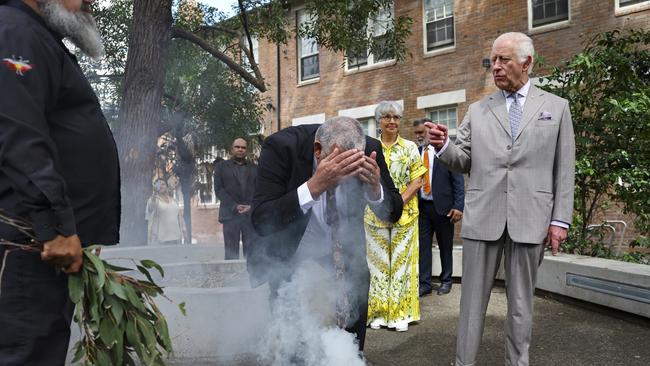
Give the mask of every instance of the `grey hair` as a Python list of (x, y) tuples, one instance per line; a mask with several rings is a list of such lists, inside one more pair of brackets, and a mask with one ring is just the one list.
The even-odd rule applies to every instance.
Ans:
[(380, 120), (382, 116), (386, 115), (387, 113), (391, 112), (402, 117), (403, 109), (401, 105), (395, 101), (381, 101), (377, 106), (375, 110), (375, 120), (378, 121)]
[[(500, 41), (508, 41), (514, 43), (514, 50), (519, 62), (522, 63), (530, 56), (533, 60), (535, 52), (533, 42), (531, 38), (525, 34), (520, 32), (508, 32), (502, 34), (496, 38), (493, 44), (492, 49), (494, 50), (496, 44)], [(528, 69), (528, 74), (531, 74), (533, 67), (533, 63), (532, 61)]]
[(316, 132), (315, 139), (320, 142), (324, 156), (329, 155), (335, 146), (344, 151), (352, 149), (356, 149), (361, 151), (365, 151), (365, 135), (360, 123), (355, 118), (340, 116), (329, 119), (320, 126)]

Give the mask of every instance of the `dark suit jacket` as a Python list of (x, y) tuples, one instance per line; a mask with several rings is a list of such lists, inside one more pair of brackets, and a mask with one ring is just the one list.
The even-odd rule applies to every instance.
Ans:
[[(447, 215), (452, 208), (463, 211), (464, 205), (464, 176), (460, 173), (450, 171), (445, 165), (440, 163), (437, 157), (435, 157), (431, 174), (431, 186), (433, 202), (436, 213), (440, 215)], [(417, 149), (422, 155), (422, 146)]]
[[(259, 164), (258, 178), (253, 202), (252, 223), (258, 234), (262, 236), (249, 250), (247, 263), (253, 285), (258, 285), (272, 279), (269, 270), (284, 267), (289, 273), (292, 269), (287, 265), (295, 253), (302, 238), (312, 212), (302, 213), (296, 189), (313, 175), (314, 154), (313, 145), (316, 131), (319, 125), (303, 125), (284, 129), (268, 137), (263, 144)], [(342, 227), (350, 234), (345, 236), (344, 250), (351, 258), (353, 263), (367, 273), (365, 238), (363, 215), (367, 203), (363, 192), (347, 195), (348, 212), (340, 220)], [(368, 156), (372, 151), (377, 151), (377, 162), (381, 170), (381, 179), (384, 197), (382, 204), (373, 208), (378, 217), (387, 221), (396, 222), (401, 215), (403, 203), (400, 195), (394, 185), (386, 166), (380, 144), (378, 140), (366, 137), (366, 147), (365, 152)]]
[(245, 183), (243, 184), (238, 180), (234, 170), (237, 169), (233, 160), (224, 160), (215, 167), (214, 178), (214, 188), (216, 196), (220, 199), (219, 221), (222, 222), (243, 216), (237, 212), (236, 207), (239, 204), (252, 204), (254, 190), (257, 177), (257, 165), (249, 161), (244, 165), (244, 171)]

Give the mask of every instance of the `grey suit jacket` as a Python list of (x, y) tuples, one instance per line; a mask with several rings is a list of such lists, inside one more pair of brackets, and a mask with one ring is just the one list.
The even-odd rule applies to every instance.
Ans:
[(453, 170), (470, 174), (461, 233), (464, 238), (485, 241), (498, 240), (506, 229), (514, 242), (539, 244), (544, 241), (550, 222), (556, 220), (571, 224), (573, 208), (575, 157), (575, 141), (569, 106), (566, 100), (531, 85), (524, 107), (523, 115), (513, 144), (505, 96), (499, 91), (471, 105), (458, 131), (456, 144), (450, 143), (440, 156), (439, 160)]

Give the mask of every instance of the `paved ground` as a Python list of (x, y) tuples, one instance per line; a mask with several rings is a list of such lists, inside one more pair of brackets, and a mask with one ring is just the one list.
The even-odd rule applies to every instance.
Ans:
[[(535, 298), (535, 312), (533, 338), (530, 353), (530, 366), (568, 365), (613, 366), (650, 365), (650, 319), (632, 316), (613, 310), (588, 304), (569, 302), (565, 299), (556, 300), (545, 294), (541, 294)], [(375, 366), (416, 366), (453, 365), (460, 293), (460, 284), (454, 284), (451, 294), (443, 296), (431, 295), (421, 299), (422, 320), (409, 328), (407, 332), (400, 333), (384, 329), (378, 330), (368, 329), (365, 354)], [(506, 311), (505, 289), (495, 286), (488, 310), (484, 335), (478, 361), (480, 366), (504, 365), (503, 323)]]

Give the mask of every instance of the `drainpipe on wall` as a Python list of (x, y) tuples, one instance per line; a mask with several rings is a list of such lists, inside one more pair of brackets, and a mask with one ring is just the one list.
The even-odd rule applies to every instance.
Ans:
[(280, 131), (281, 127), (281, 66), (280, 45), (276, 44), (277, 65), (276, 69), (277, 87), (276, 103), (277, 121), (277, 131)]

